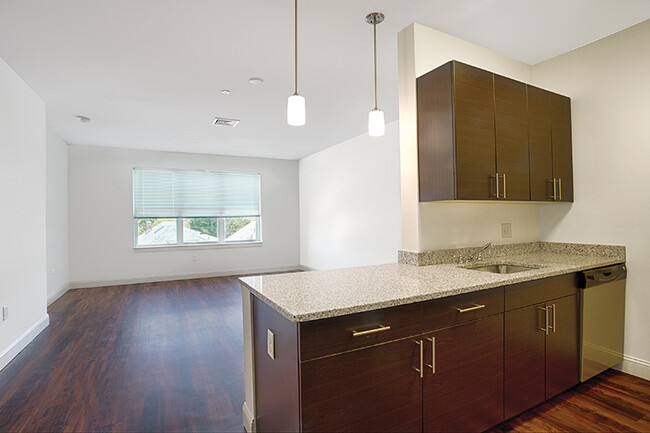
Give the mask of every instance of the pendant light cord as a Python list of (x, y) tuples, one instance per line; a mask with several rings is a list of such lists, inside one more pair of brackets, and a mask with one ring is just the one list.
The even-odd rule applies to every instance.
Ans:
[(377, 26), (376, 19), (377, 21), (376, 16), (373, 22), (373, 34), (374, 56), (374, 85), (375, 101), (375, 105), (374, 109), (376, 110), (378, 109), (377, 98), (377, 52), (376, 29), (376, 24)]
[(295, 11), (294, 18), (294, 44), (295, 66), (294, 74), (295, 80), (295, 90), (294, 95), (298, 95), (297, 89), (298, 85), (298, 27), (298, 0), (295, 0), (294, 11)]

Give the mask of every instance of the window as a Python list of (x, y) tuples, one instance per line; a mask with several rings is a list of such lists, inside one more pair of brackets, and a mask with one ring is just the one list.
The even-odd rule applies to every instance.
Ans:
[(136, 247), (175, 245), (227, 244), (261, 242), (260, 174), (214, 172), (210, 171), (134, 168), (133, 173), (133, 197), (134, 243)]

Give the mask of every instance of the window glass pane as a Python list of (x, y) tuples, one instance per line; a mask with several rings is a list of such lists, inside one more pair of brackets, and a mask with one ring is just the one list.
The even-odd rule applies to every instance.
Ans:
[(195, 243), (218, 242), (220, 237), (218, 235), (219, 231), (218, 227), (219, 223), (219, 218), (184, 218), (183, 223), (183, 243)]
[(137, 238), (137, 245), (141, 246), (170, 245), (177, 244), (177, 220), (172, 218), (143, 218), (137, 220), (138, 235)]
[(257, 222), (258, 218), (254, 217), (239, 217), (235, 218), (224, 218), (225, 234), (225, 242), (254, 241), (258, 240), (257, 226), (258, 226)]

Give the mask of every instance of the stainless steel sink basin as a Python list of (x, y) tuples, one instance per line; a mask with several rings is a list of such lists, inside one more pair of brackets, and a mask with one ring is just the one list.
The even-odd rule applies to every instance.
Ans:
[(539, 266), (529, 266), (510, 264), (507, 263), (503, 264), (482, 265), (474, 266), (466, 266), (465, 269), (494, 273), (503, 274), (509, 274), (526, 271), (530, 270), (539, 269)]

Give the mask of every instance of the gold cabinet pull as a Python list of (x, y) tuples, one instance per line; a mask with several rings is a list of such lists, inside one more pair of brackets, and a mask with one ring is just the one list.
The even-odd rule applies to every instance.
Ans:
[(430, 337), (432, 338), (426, 338), (431, 342), (432, 346), (432, 363), (430, 364), (426, 364), (426, 366), (431, 368), (432, 369), (432, 373), (435, 374), (436, 372), (436, 360), (435, 341), (435, 337)]
[(423, 378), (424, 368), (424, 348), (423, 341), (421, 340), (415, 340), (412, 342), (419, 345), (419, 356), (420, 360), (419, 362), (420, 368), (413, 367), (413, 369), (419, 373), (420, 374), (420, 378)]
[(504, 172), (503, 177), (503, 197), (505, 200), (506, 196), (506, 175)]
[(377, 328), (372, 329), (364, 331), (360, 331), (352, 330), (352, 336), (355, 337), (367, 335), (381, 332), (390, 330), (392, 328), (389, 326), (378, 325), (380, 326)]
[(558, 186), (559, 196), (558, 200), (562, 200), (562, 185), (561, 178), (558, 178)]
[(556, 307), (554, 303), (547, 308), (551, 309), (552, 313), (552, 317), (551, 321), (552, 325), (550, 327), (555, 334), (556, 330)]
[(543, 328), (539, 328), (539, 330), (543, 332), (547, 335), (549, 334), (549, 329), (548, 312), (548, 308), (546, 307), (538, 307), (538, 309), (544, 311), (545, 322), (545, 326)]
[(471, 307), (463, 308), (453, 307), (460, 313), (464, 313), (477, 310), (482, 309), (486, 307), (486, 305), (482, 304), (472, 304), (472, 306)]

